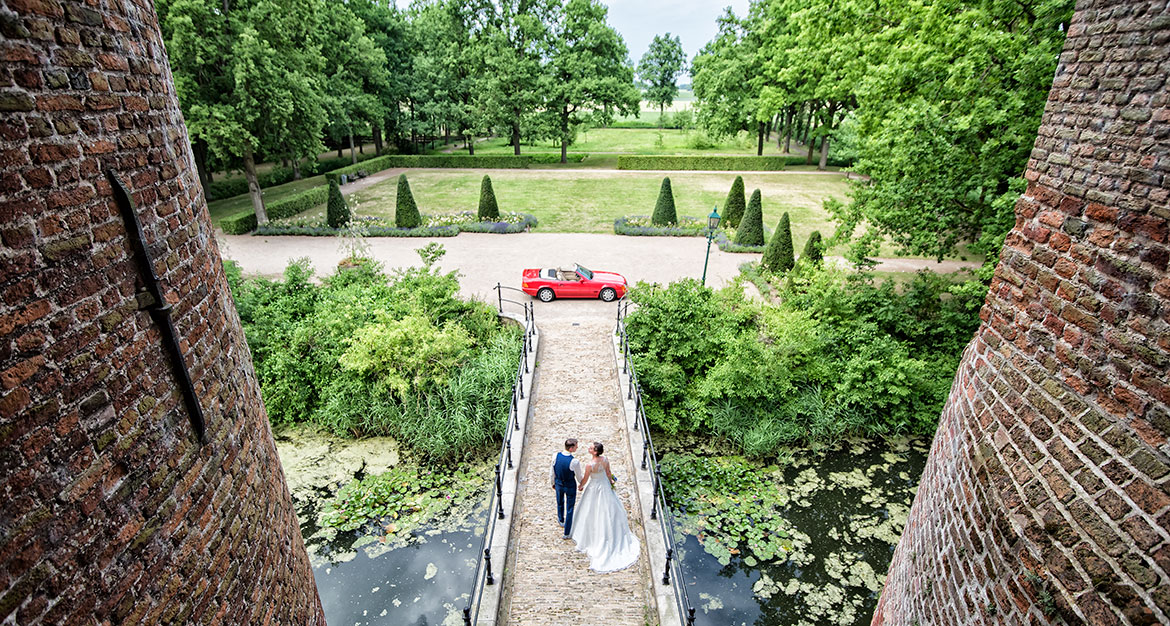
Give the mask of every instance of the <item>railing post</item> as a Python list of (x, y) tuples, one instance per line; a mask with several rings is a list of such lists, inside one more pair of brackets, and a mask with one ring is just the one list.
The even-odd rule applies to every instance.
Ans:
[(695, 608), (688, 608), (688, 618), (687, 616), (686, 626), (694, 626), (695, 620)]
[[(518, 375), (516, 383), (516, 390), (520, 399), (524, 399), (523, 382), (523, 375), (518, 370)], [(524, 365), (526, 366), (526, 362)]]
[(508, 469), (513, 469), (511, 439), (509, 436), (506, 443), (506, 447), (507, 465)]
[(673, 549), (667, 549), (666, 554), (666, 562), (663, 574), (662, 580), (662, 584), (666, 585), (670, 585), (670, 569), (671, 563), (673, 556)]
[(652, 502), (651, 519), (657, 519), (657, 512), (658, 498), (661, 476), (661, 471), (656, 467), (654, 470), (654, 480)]
[(502, 292), (501, 285), (498, 281), (496, 288), (498, 299), (498, 307), (500, 312), (502, 313)]
[(649, 440), (647, 435), (643, 440), (643, 455), (641, 465), (641, 469), (646, 470), (648, 461), (649, 451)]
[(494, 577), (492, 573), (491, 560), (491, 552), (490, 548), (485, 548), (484, 552), (484, 556), (486, 568), (486, 585), (494, 585), (495, 583)]
[(523, 358), (524, 373), (529, 373), (528, 359), (529, 341), (527, 334), (525, 334), (523, 338), (524, 351)]
[(502, 485), (500, 473), (500, 466), (497, 462), (495, 466), (495, 476), (498, 510), (498, 519), (505, 519), (504, 509), (502, 503)]
[(471, 607), (467, 607), (463, 609), (463, 620), (464, 626), (472, 626), (471, 617)]

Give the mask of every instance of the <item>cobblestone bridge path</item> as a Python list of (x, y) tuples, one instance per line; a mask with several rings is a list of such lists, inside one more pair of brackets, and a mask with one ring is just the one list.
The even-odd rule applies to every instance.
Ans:
[[(530, 422), (513, 523), (513, 538), (506, 572), (502, 623), (512, 626), (557, 625), (582, 622), (620, 626), (641, 626), (654, 614), (644, 532), (634, 492), (634, 468), (624, 427), (611, 339), (616, 305), (561, 301), (538, 306), (537, 319), (542, 335), (533, 414)], [(602, 441), (614, 472), (619, 477), (618, 492), (630, 518), (631, 527), (643, 545), (638, 563), (625, 570), (604, 575), (590, 571), (588, 558), (575, 550), (575, 542), (561, 539), (563, 532), (556, 519), (555, 495), (551, 487), (550, 470), (553, 457), (568, 436), (579, 438), (578, 457), (584, 462), (589, 441)]]

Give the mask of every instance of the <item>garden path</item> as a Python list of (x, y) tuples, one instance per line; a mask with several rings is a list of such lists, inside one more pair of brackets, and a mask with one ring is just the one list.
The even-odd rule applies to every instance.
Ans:
[[(573, 307), (577, 315), (537, 316), (542, 334), (534, 409), (527, 436), (517, 504), (512, 521), (513, 540), (505, 573), (503, 623), (514, 626), (560, 625), (582, 621), (617, 626), (642, 626), (654, 610), (649, 608), (651, 583), (640, 511), (634, 496), (634, 469), (626, 436), (611, 339), (615, 306), (592, 303), (586, 307)], [(575, 550), (575, 543), (561, 539), (563, 532), (556, 519), (555, 495), (550, 486), (550, 464), (568, 436), (581, 440), (578, 457), (584, 459), (588, 442), (603, 441), (614, 473), (619, 477), (618, 492), (630, 517), (630, 526), (643, 544), (643, 554), (635, 565), (618, 573), (600, 574), (588, 570), (588, 558)]]

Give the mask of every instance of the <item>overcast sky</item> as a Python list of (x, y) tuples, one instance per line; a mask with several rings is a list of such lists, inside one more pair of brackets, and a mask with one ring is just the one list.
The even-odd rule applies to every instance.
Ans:
[(602, 0), (609, 8), (609, 21), (625, 39), (632, 61), (636, 64), (647, 50), (654, 35), (668, 33), (679, 36), (688, 64), (699, 50), (717, 34), (717, 19), (727, 6), (731, 6), (737, 15), (745, 15), (749, 0)]
[[(743, 16), (747, 11), (749, 0), (602, 0), (609, 8), (609, 21), (623, 37), (627, 45), (631, 59), (635, 65), (646, 51), (655, 35), (668, 33), (679, 36), (688, 64), (699, 50), (717, 34), (717, 19), (727, 6), (731, 6), (737, 15)], [(396, 0), (396, 4), (403, 9), (409, 6), (411, 0)], [(681, 81), (690, 81), (686, 76)]]

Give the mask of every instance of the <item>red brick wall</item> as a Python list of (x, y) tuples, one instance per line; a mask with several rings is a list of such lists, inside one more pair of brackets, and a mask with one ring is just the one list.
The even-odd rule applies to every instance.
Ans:
[[(196, 177), (152, 3), (148, 0), (0, 0), (0, 357), (0, 622), (22, 624), (123, 623), (324, 624), (323, 615), (240, 325), (226, 285), (211, 224)], [(114, 169), (132, 192), (207, 422), (207, 444), (196, 441), (155, 325), (137, 306), (135, 291), (142, 287), (104, 171)]]
[(982, 313), (984, 323), (963, 355), (907, 525), (892, 564), (873, 624), (1087, 623), (1096, 625), (1170, 623), (1170, 409), (1170, 290), (1168, 228), (1170, 215), (1170, 16), (1166, 1), (1080, 0), (1071, 26), (1026, 175), (1028, 183)]

